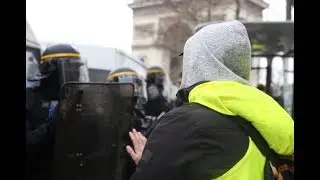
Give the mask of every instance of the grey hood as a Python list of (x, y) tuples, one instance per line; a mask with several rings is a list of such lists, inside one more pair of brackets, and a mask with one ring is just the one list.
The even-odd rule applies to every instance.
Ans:
[(181, 88), (186, 88), (202, 81), (235, 81), (244, 84), (248, 84), (251, 66), (251, 46), (245, 26), (238, 21), (231, 21), (209, 25), (203, 28), (188, 39), (184, 47), (183, 58), (183, 68), (181, 84)]

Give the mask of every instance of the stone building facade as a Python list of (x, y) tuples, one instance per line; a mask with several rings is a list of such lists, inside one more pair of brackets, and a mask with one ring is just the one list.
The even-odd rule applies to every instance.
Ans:
[[(193, 29), (197, 23), (202, 23), (208, 21), (222, 21), (235, 19), (236, 7), (240, 7), (239, 17), (240, 20), (251, 21), (262, 21), (262, 11), (269, 6), (262, 0), (212, 0), (220, 2), (215, 6), (210, 9), (210, 17), (205, 17), (208, 9), (207, 7), (199, 8), (201, 12), (197, 12), (197, 17), (204, 17), (202, 18), (198, 18), (202, 21), (192, 21), (182, 17), (182, 14), (166, 4), (166, 0), (133, 0), (135, 1), (128, 6), (133, 10), (134, 26), (134, 34), (132, 46), (133, 54), (139, 58), (143, 58), (146, 66), (150, 66), (157, 65), (163, 67), (166, 72), (170, 74), (171, 79), (174, 81), (178, 78), (178, 75), (181, 71), (182, 59), (177, 55), (183, 51), (183, 46), (185, 42), (193, 33)], [(199, 4), (192, 4), (192, 6), (200, 4), (202, 0), (170, 0), (176, 2), (180, 2), (182, 7), (184, 3), (190, 3), (190, 1), (196, 2)], [(240, 2), (240, 6), (238, 6), (236, 2)]]

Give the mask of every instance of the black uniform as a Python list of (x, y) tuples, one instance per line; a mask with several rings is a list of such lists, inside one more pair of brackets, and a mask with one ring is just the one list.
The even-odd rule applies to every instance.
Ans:
[(72, 46), (65, 44), (59, 44), (48, 47), (43, 53), (40, 62), (40, 74), (28, 78), (26, 92), (26, 136), (27, 158), (27, 179), (36, 180), (51, 179), (51, 169), (53, 148), (54, 138), (53, 117), (58, 104), (59, 91), (62, 84), (69, 81), (80, 81), (88, 79), (86, 70), (86, 68), (82, 66), (86, 64), (81, 61), (79, 52), (75, 50)]
[(32, 89), (28, 88), (27, 91), (29, 96), (34, 97), (27, 99), (26, 116), (26, 140), (27, 162), (27, 175), (28, 179), (42, 179), (46, 178), (50, 176), (51, 168), (50, 169), (51, 161), (50, 156), (52, 149), (52, 120), (49, 116), (49, 114), (51, 103), (50, 101), (46, 101), (41, 94), (37, 89)]

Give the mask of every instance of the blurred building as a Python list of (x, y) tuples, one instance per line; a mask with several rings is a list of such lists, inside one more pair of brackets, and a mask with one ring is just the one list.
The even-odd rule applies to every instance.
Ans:
[(251, 21), (262, 21), (262, 11), (269, 6), (262, 0), (247, 0), (245, 1), (235, 0), (165, 0), (136, 0), (128, 6), (133, 9), (134, 27), (134, 35), (132, 48), (134, 55), (144, 59), (146, 66), (161, 65), (170, 76), (173, 81), (179, 79), (179, 73), (181, 72), (182, 58), (177, 56), (183, 49), (185, 41), (194, 33), (193, 30), (194, 26), (200, 23), (211, 21), (220, 21), (236, 19)]

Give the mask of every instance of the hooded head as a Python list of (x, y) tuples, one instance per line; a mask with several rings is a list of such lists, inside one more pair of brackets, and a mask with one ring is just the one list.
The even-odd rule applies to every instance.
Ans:
[(251, 65), (251, 46), (245, 26), (238, 21), (231, 21), (209, 25), (203, 28), (188, 39), (184, 47), (183, 58), (183, 68), (181, 84), (181, 88), (186, 88), (202, 81), (235, 81), (244, 84), (248, 84)]

